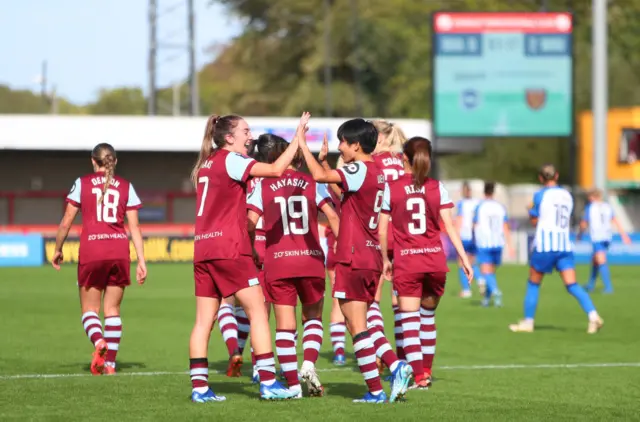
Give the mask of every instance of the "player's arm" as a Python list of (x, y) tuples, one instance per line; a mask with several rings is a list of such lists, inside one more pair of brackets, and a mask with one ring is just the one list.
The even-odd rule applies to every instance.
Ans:
[(338, 215), (333, 208), (330, 203), (327, 202), (321, 206), (320, 210), (324, 213), (327, 218), (329, 226), (331, 230), (337, 238), (339, 232), (339, 227), (340, 219)]
[(247, 227), (248, 233), (250, 237), (252, 246), (254, 245), (255, 241), (255, 233), (258, 221), (260, 217), (260, 215), (250, 208), (247, 213)]
[(383, 276), (388, 280), (392, 280), (392, 265), (388, 257), (388, 229), (391, 212), (391, 206), (390, 187), (388, 183), (385, 183), (383, 195), (382, 205), (379, 217), (378, 230), (379, 241), (383, 260)]
[(62, 249), (74, 220), (78, 213), (79, 209), (76, 205), (69, 202), (66, 207), (65, 212), (59, 225), (56, 236), (56, 240), (54, 257), (52, 260), (52, 266), (58, 270), (61, 268), (59, 264), (63, 261)]
[(258, 267), (259, 263), (259, 257), (255, 247), (255, 231), (260, 217), (263, 213), (262, 185), (262, 181), (259, 181), (254, 187), (253, 191), (247, 196), (247, 207), (248, 211), (247, 218), (247, 228), (251, 243), (254, 262)]
[(534, 227), (537, 225), (539, 217), (540, 209), (540, 204), (542, 199), (543, 191), (538, 191), (533, 197), (532, 203), (527, 208), (529, 216), (529, 220)]
[(506, 216), (505, 215), (505, 220), (503, 224), (503, 228), (505, 239), (506, 246), (509, 253), (513, 253), (515, 250), (512, 241), (512, 237), (510, 227)]
[(146, 263), (144, 253), (144, 244), (139, 222), (139, 217), (138, 210), (142, 207), (142, 203), (132, 184), (129, 184), (129, 193), (126, 208), (126, 216), (133, 245), (136, 252), (137, 260), (136, 279), (139, 284), (143, 284), (147, 275)]
[(473, 270), (463, 246), (458, 232), (453, 222), (452, 212), (450, 208), (441, 208), (440, 213), (441, 220), (444, 224), (445, 230), (461, 261), (464, 270), (469, 280), (473, 280)]
[(612, 224), (616, 229), (620, 235), (622, 239), (625, 244), (630, 244), (631, 240), (619, 221), (614, 215), (611, 220)]
[(304, 112), (301, 117), (295, 136), (283, 154), (273, 163), (265, 163), (255, 162), (250, 171), (250, 176), (255, 177), (280, 177), (289, 166), (291, 163), (299, 147), (299, 139), (308, 130), (307, 126), (310, 117), (310, 113)]

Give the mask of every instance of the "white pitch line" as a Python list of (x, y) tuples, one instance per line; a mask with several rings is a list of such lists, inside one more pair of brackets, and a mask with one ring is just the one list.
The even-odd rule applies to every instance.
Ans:
[[(563, 369), (586, 368), (609, 368), (620, 367), (625, 368), (636, 367), (640, 367), (640, 362), (628, 362), (626, 363), (586, 363), (564, 364), (520, 364), (486, 365), (454, 366), (441, 366), (434, 368), (437, 370), (489, 370), (532, 369)], [(66, 374), (28, 374), (0, 375), (0, 380), (37, 379), (66, 378), (91, 377), (93, 375), (86, 373), (68, 373)], [(161, 371), (153, 372), (128, 372), (118, 373), (117, 376), (137, 377), (138, 376), (164, 376), (189, 375), (188, 371), (173, 372)], [(356, 368), (335, 368), (317, 369), (318, 372), (346, 372), (348, 371), (357, 372)], [(217, 371), (211, 370), (210, 374), (223, 374), (223, 371)]]

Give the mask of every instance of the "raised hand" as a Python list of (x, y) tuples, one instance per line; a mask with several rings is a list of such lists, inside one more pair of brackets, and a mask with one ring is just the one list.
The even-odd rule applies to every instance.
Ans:
[(325, 161), (329, 151), (328, 141), (326, 133), (326, 131), (323, 137), (323, 141), (321, 149), (318, 156), (319, 161)]

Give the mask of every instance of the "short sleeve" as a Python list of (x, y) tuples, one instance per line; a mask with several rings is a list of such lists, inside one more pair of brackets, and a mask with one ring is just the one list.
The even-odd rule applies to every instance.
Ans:
[(458, 201), (455, 207), (455, 215), (457, 216), (461, 216), (462, 214), (462, 207), (463, 201), (461, 200), (459, 201)]
[(74, 183), (69, 192), (66, 198), (66, 201), (77, 207), (79, 207), (81, 203), (81, 179), (77, 178)]
[(130, 182), (129, 186), (129, 190), (127, 206), (126, 207), (127, 211), (141, 208), (142, 207), (142, 203), (133, 186)]
[(451, 199), (447, 190), (442, 182), (439, 182), (440, 202), (440, 209), (451, 208), (455, 207)]
[(360, 161), (356, 161), (348, 164), (337, 170), (340, 176), (343, 189), (343, 191), (356, 192), (363, 186), (367, 172), (367, 168), (366, 164)]
[(385, 183), (381, 212), (385, 214), (390, 214), (391, 212), (390, 199), (390, 187), (388, 183)]
[(225, 160), (225, 164), (226, 170), (230, 178), (236, 181), (241, 182), (246, 182), (250, 175), (250, 171), (252, 167), (256, 164), (255, 160), (249, 157), (236, 153), (230, 152), (227, 156)]
[(584, 222), (589, 223), (590, 219), (590, 210), (591, 204), (587, 204), (585, 207), (582, 218), (583, 223)]
[(331, 197), (330, 195), (326, 184), (316, 183), (316, 203), (318, 208), (320, 208), (326, 204), (327, 203), (331, 203), (332, 201)]
[(254, 185), (254, 188), (247, 198), (247, 209), (251, 210), (255, 212), (259, 215), (263, 214), (262, 186), (262, 180)]
[(540, 206), (542, 199), (544, 191), (545, 190), (541, 190), (541, 191), (536, 192), (533, 197), (533, 202), (531, 207), (529, 211), (529, 216), (533, 218), (538, 218), (540, 214)]

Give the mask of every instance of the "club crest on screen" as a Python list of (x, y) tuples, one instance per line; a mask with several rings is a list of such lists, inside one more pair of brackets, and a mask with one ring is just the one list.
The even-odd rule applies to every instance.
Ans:
[(527, 104), (531, 109), (536, 110), (543, 108), (546, 102), (547, 94), (546, 89), (526, 89), (525, 93), (526, 99)]

